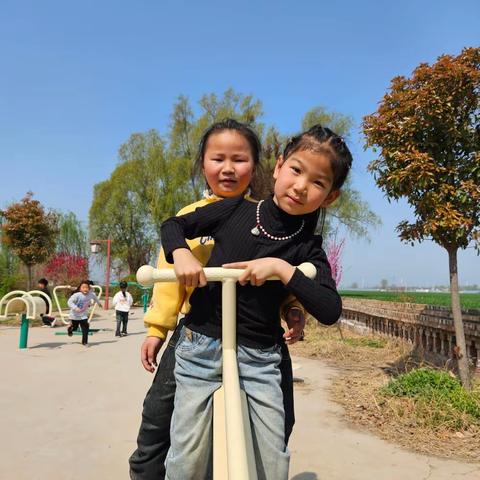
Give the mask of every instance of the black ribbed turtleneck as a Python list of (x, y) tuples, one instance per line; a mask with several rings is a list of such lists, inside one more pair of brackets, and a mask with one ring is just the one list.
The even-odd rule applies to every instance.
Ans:
[[(276, 241), (263, 236), (253, 236), (251, 230), (256, 224), (256, 211), (257, 203), (240, 196), (209, 204), (183, 216), (173, 217), (162, 224), (162, 244), (168, 262), (172, 263), (172, 252), (178, 248), (188, 248), (185, 238), (191, 239), (203, 236), (213, 236), (215, 243), (207, 266), (220, 266), (225, 263), (268, 257), (280, 258), (295, 266), (310, 260), (318, 270), (315, 280), (308, 279), (297, 269), (288, 284), (284, 286), (280, 281), (268, 281), (261, 287), (237, 285), (237, 340), (239, 344), (257, 348), (270, 346), (280, 341), (282, 331), (278, 314), (280, 305), (290, 292), (298, 299), (310, 314), (325, 324), (332, 324), (339, 318), (341, 311), (341, 301), (336, 289), (326, 257), (321, 247), (321, 236), (311, 236), (315, 214), (303, 216), (292, 216), (280, 209), (270, 197), (260, 205), (260, 222), (268, 233), (278, 237), (291, 235), (300, 227), (302, 220), (306, 220), (306, 227), (292, 239)], [(186, 318), (186, 323), (191, 329), (212, 337), (221, 338), (221, 283), (211, 282), (205, 287), (196, 289), (190, 298), (191, 308)]]

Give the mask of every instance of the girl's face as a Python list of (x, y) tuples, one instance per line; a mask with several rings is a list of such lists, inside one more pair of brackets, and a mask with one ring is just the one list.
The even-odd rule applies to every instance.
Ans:
[(321, 207), (326, 207), (339, 197), (339, 190), (332, 191), (333, 175), (330, 159), (325, 155), (311, 151), (305, 150), (293, 152), (287, 159), (279, 158), (275, 167), (274, 174), (275, 183), (274, 190), (274, 201), (282, 210), (292, 215), (302, 215), (310, 213)]
[(254, 170), (254, 162), (248, 141), (240, 134), (233, 130), (226, 130), (218, 133), (211, 134), (208, 139), (203, 160), (203, 173), (210, 188), (215, 195), (222, 197), (232, 197), (242, 194), (248, 187), (251, 181)]
[(80, 292), (84, 294), (87, 294), (89, 292), (90, 288), (91, 287), (87, 284), (81, 284), (80, 287)]

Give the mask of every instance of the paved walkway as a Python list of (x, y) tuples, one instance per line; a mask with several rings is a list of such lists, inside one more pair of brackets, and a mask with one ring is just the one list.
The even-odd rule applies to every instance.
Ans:
[[(128, 480), (128, 457), (134, 449), (143, 398), (152, 378), (140, 365), (138, 352), (144, 333), (141, 310), (136, 310), (129, 324), (130, 336), (119, 339), (114, 337), (114, 319), (112, 314), (102, 316), (92, 326), (106, 330), (90, 335), (90, 347), (81, 346), (79, 336), (68, 337), (54, 334), (66, 329), (34, 328), (30, 330), (28, 350), (18, 350), (19, 329), (11, 327), (0, 327), (0, 479), (25, 480)], [(470, 464), (413, 454), (368, 434), (350, 428), (342, 419), (342, 408), (328, 400), (326, 389), (335, 372), (319, 361), (296, 358), (295, 363), (301, 366), (294, 374), (305, 378), (305, 384), (296, 388), (296, 409), (297, 421), (290, 445), (292, 453), (291, 472), (292, 480), (437, 480), (480, 480), (480, 464)]]

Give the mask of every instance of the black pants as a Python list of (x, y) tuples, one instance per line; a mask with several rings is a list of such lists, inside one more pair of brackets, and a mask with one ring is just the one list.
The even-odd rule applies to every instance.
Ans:
[(43, 325), (50, 326), (51, 326), (54, 320), (55, 320), (54, 317), (51, 317), (46, 314), (42, 314), (41, 317)]
[[(137, 439), (137, 449), (131, 456), (129, 460), (130, 466), (130, 476), (132, 480), (163, 480), (165, 476), (165, 468), (164, 463), (170, 444), (170, 426), (173, 410), (176, 385), (174, 376), (175, 356), (175, 348), (183, 323), (181, 319), (163, 354), (152, 384), (144, 400), (141, 425)], [(282, 342), (282, 361), (279, 367), (282, 375), (281, 385), (283, 393), (285, 416), (285, 440), (287, 444), (293, 428), (294, 422), (293, 376), (291, 360), (287, 345)]]
[[(121, 332), (122, 333), (127, 335), (127, 330), (128, 318), (129, 312), (125, 312), (117, 310), (116, 311), (116, 335), (119, 336)], [(122, 331), (120, 332), (120, 327), (122, 324)]]
[(77, 331), (79, 326), (81, 327), (82, 335), (82, 344), (87, 344), (88, 342), (89, 324), (87, 319), (82, 319), (84, 320), (71, 320), (72, 324), (72, 331)]

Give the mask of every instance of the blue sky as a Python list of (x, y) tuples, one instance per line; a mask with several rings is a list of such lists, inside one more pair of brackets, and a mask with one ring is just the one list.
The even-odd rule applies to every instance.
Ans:
[[(352, 116), (357, 124), (350, 143), (355, 157), (353, 184), (383, 221), (383, 227), (371, 232), (371, 241), (348, 239), (344, 259), (344, 284), (377, 285), (383, 277), (393, 283), (416, 284), (446, 284), (448, 280), (447, 253), (430, 242), (412, 247), (402, 244), (394, 233), (397, 222), (411, 215), (405, 204), (389, 204), (375, 185), (365, 166), (374, 156), (364, 150), (358, 127), (363, 116), (374, 111), (394, 75), (409, 75), (419, 62), (432, 62), (442, 53), (458, 54), (463, 47), (480, 45), (480, 3), (476, 1), (435, 1), (371, 2), (277, 1), (245, 1), (241, 2), (158, 0), (80, 2), (3, 0), (0, 6), (0, 155), (1, 171), (0, 208), (21, 198), (28, 189), (47, 207), (73, 211), (86, 223), (94, 184), (107, 178), (116, 164), (118, 147), (134, 132), (155, 128), (166, 132), (173, 103), (183, 93), (195, 103), (203, 93), (221, 93), (231, 86), (238, 92), (252, 94), (263, 102), (265, 123), (276, 125), (283, 132), (297, 132), (304, 112), (317, 105)], [(480, 259), (471, 248), (459, 254), (460, 282), (480, 283)]]

